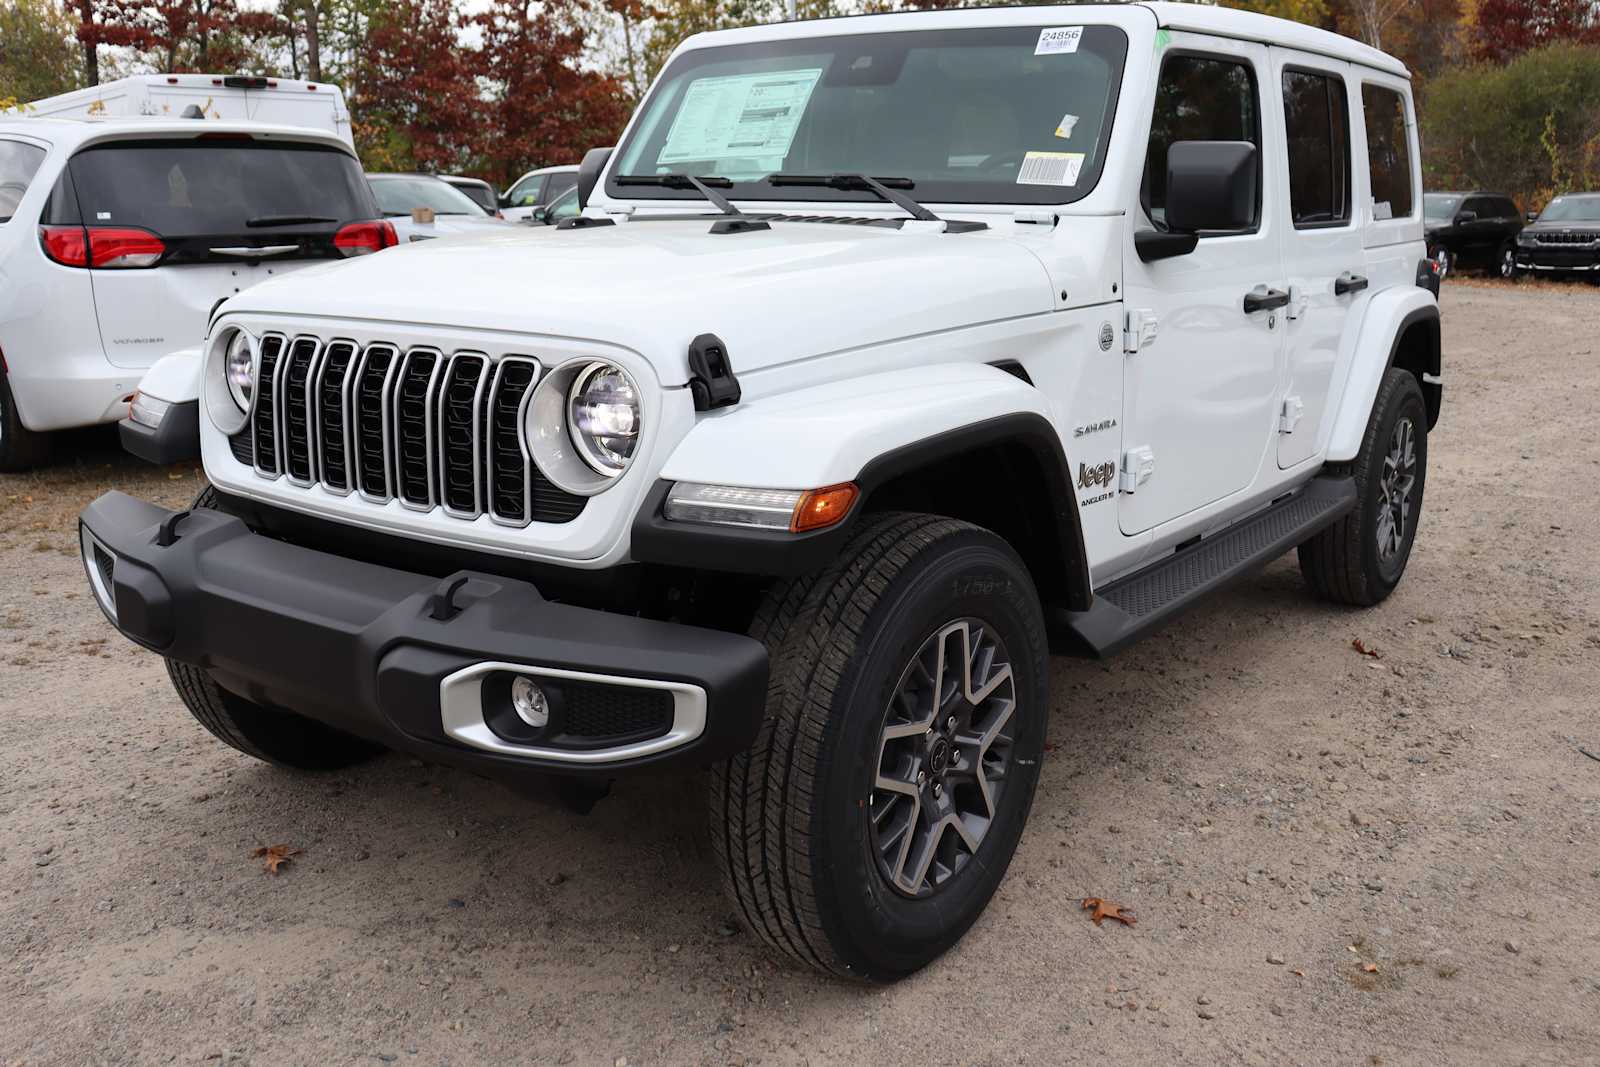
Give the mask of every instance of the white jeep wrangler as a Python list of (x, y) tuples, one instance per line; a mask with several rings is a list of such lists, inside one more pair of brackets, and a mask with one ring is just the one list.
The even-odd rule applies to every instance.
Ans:
[(549, 774), (602, 782), (641, 770), (709, 768), (713, 839), (732, 899), (750, 928), (793, 958), (837, 974), (892, 980), (932, 961), (974, 922), (1002, 879), (1031, 807), (1050, 709), (1049, 653), (1116, 651), (1227, 580), (1296, 547), (1310, 590), (1338, 604), (1375, 605), (1400, 582), (1418, 526), (1430, 429), (1441, 408), (1438, 288), (1425, 262), (1415, 118), (1406, 70), (1391, 57), (1315, 28), (1207, 6), (1151, 3), (884, 15), (725, 31), (688, 40), (673, 56), (617, 145), (584, 161), (584, 214), (559, 226), (399, 250), (251, 287), (222, 307), (210, 326), (202, 378), (203, 463), (214, 488), (178, 514), (112, 492), (83, 512), (82, 549), (96, 599), (123, 634), (166, 657), (179, 694), (201, 724), (244, 753), (292, 767), (338, 767), (386, 747), (512, 779)]

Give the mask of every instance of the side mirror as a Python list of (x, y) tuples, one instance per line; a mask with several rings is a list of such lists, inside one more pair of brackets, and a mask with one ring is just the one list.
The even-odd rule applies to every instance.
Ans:
[(550, 221), (550, 214), (548, 206), (542, 206), (535, 209), (532, 213), (531, 220), (536, 223), (548, 225)]
[(1537, 221), (1540, 213), (1533, 211), (1529, 211), (1525, 213), (1525, 222), (1532, 223)]
[(1476, 212), (1463, 210), (1457, 213), (1454, 219), (1454, 224), (1459, 225), (1475, 221), (1478, 217)]
[(601, 174), (614, 150), (613, 147), (599, 147), (588, 150), (580, 164), (577, 180), (577, 197), (580, 210), (586, 208), (591, 195), (599, 180)]
[(1248, 142), (1220, 141), (1179, 141), (1168, 146), (1165, 222), (1171, 231), (1189, 233), (1244, 230), (1253, 225), (1257, 206), (1257, 155), (1255, 146)]
[(1165, 217), (1167, 230), (1141, 230), (1134, 235), (1136, 252), (1144, 263), (1184, 255), (1194, 251), (1201, 231), (1235, 231), (1249, 228), (1254, 223), (1257, 204), (1257, 151), (1250, 142), (1200, 141), (1173, 142), (1168, 148)]

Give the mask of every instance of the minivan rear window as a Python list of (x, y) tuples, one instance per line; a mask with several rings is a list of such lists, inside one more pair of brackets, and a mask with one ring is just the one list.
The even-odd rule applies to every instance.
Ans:
[(10, 220), (46, 155), (43, 149), (32, 144), (9, 140), (0, 140), (0, 225)]
[(288, 231), (329, 230), (339, 223), (377, 218), (376, 206), (357, 160), (343, 151), (314, 144), (230, 139), (187, 139), (171, 141), (136, 141), (91, 146), (75, 155), (70, 167), (84, 224), (143, 227), (169, 239), (227, 236), (271, 237)]

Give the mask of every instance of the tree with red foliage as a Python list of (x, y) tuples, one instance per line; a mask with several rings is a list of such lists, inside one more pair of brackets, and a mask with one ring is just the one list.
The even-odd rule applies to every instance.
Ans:
[(1496, 63), (1504, 63), (1534, 48), (1558, 42), (1600, 43), (1600, 5), (1594, 0), (1480, 0), (1472, 27), (1472, 52), (1475, 58)]
[(473, 157), (477, 141), (484, 133), (485, 110), (475, 80), (472, 54), (461, 46), (458, 36), (463, 26), (451, 0), (397, 0), (372, 21), (350, 88), (357, 146), (368, 169), (458, 170)]
[[(101, 45), (120, 46), (140, 52), (151, 66), (168, 73), (190, 70), (203, 72), (232, 71), (253, 63), (252, 41), (281, 32), (279, 16), (263, 11), (241, 11), (234, 0), (81, 0), (78, 36), (86, 50), (86, 58)], [(90, 78), (97, 78), (97, 62), (89, 62)]]
[(505, 185), (530, 166), (577, 162), (587, 147), (614, 142), (628, 116), (625, 87), (615, 79), (581, 66), (586, 40), (577, 0), (493, 0), (488, 8), (471, 19), (482, 31), (482, 45), (474, 57), (476, 72), (491, 88), (482, 119), (483, 135), (479, 148), (482, 169)]

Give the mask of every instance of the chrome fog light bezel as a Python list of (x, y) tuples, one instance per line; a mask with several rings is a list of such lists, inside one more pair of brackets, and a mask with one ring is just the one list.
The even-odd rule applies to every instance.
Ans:
[[(113, 624), (117, 624), (117, 613), (114, 588), (114, 570), (117, 558), (115, 553), (91, 533), (86, 525), (80, 523), (80, 553), (93, 596), (102, 611)], [(96, 548), (112, 560), (113, 576), (109, 585), (95, 558)]]
[[(207, 342), (202, 370), (201, 393), (207, 413), (214, 426), (226, 436), (232, 436), (245, 428), (259, 398), (261, 355), (260, 339), (240, 326), (226, 326), (215, 333)], [(252, 369), (249, 406), (241, 409), (228, 379), (226, 362), (229, 351), (237, 337), (243, 337), (250, 350)]]

